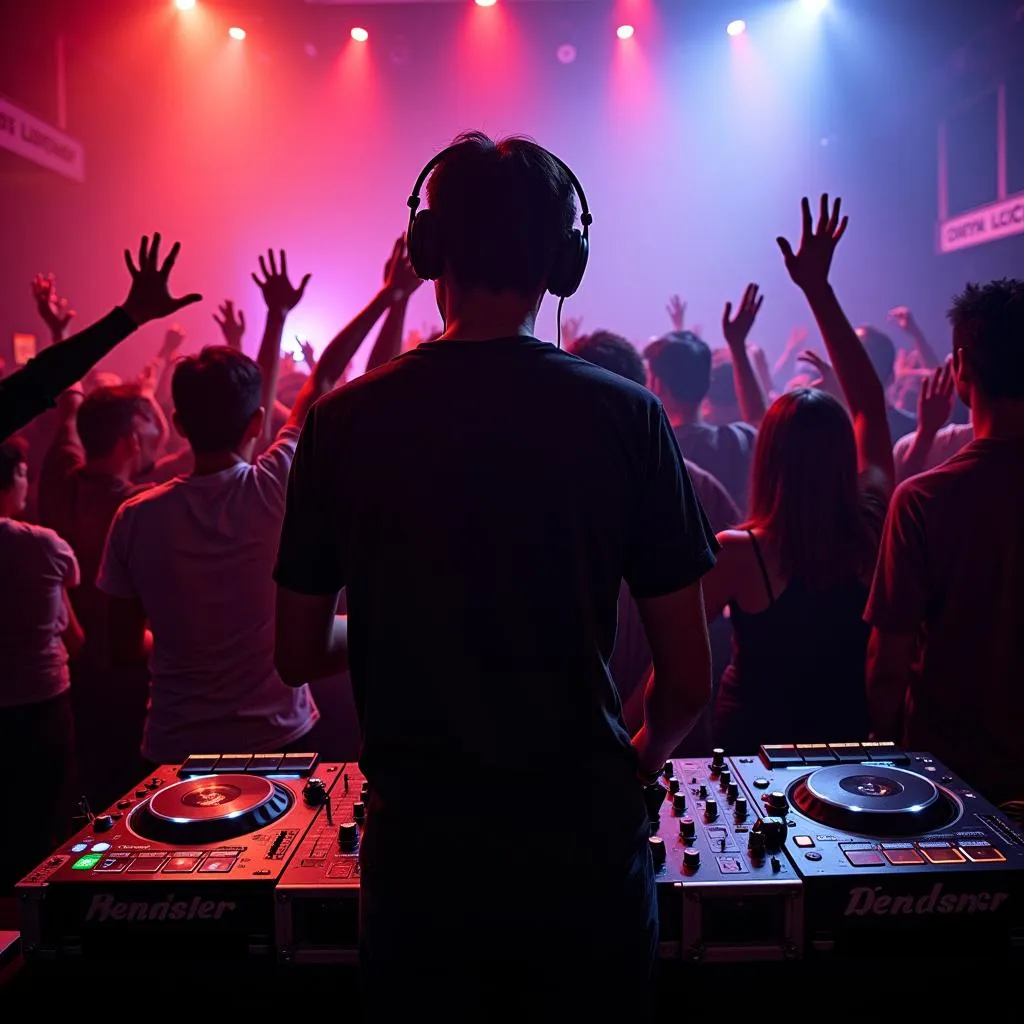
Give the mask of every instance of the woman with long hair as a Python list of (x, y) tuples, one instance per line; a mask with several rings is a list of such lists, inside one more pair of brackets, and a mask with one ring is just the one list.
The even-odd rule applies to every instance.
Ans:
[(838, 199), (832, 207), (823, 195), (817, 227), (813, 225), (808, 199), (803, 199), (803, 234), (796, 254), (785, 239), (778, 239), (791, 279), (802, 289), (818, 324), (847, 405), (821, 391), (803, 387), (777, 398), (761, 424), (752, 467), (750, 519), (738, 529), (721, 533), (719, 562), (703, 583), (710, 622), (729, 608), (734, 631), (734, 656), (722, 679), (715, 704), (713, 734), (716, 743), (737, 751), (753, 751), (762, 743), (830, 741), (866, 738), (865, 654), (869, 630), (862, 618), (894, 475), (883, 388), (828, 282), (834, 250), (846, 227)]

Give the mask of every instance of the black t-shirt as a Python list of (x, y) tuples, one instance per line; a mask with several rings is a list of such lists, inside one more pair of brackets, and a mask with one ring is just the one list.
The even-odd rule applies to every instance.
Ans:
[[(443, 804), (458, 805), (460, 817), (528, 812), (531, 820), (565, 818), (568, 799), (604, 835), (637, 828), (644, 815), (635, 780), (635, 760), (607, 664), (614, 646), (620, 580), (640, 599), (668, 594), (694, 583), (714, 565), (715, 538), (695, 495), (663, 407), (648, 390), (531, 337), (488, 341), (427, 343), (320, 400), (305, 423), (293, 465), (275, 580), (286, 589), (323, 596), (347, 588), (351, 677), (362, 728), (361, 764), (379, 805), (418, 819), (440, 814)], [(569, 784), (582, 786), (591, 799), (568, 797)]]

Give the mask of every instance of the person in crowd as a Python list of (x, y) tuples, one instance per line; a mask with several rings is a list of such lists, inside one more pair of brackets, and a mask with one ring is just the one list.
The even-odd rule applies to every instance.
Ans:
[[(583, 270), (572, 183), (561, 164), (532, 142), (472, 133), (441, 155), (426, 184), (430, 210), (416, 214), (410, 246), (417, 271), (433, 277), (444, 334), (353, 382), (316, 406), (303, 429), (292, 474), (276, 572), (278, 587), (276, 664), (287, 683), (331, 674), (348, 661), (362, 724), (361, 766), (371, 787), (361, 846), (361, 949), (369, 1019), (390, 1021), (423, 1004), (444, 1006), (453, 1019), (484, 1019), (500, 1007), (536, 1020), (565, 1019), (596, 999), (603, 1013), (641, 1021), (655, 952), (656, 910), (643, 790), (700, 715), (711, 687), (700, 578), (714, 562), (714, 542), (660, 403), (649, 391), (535, 338), (535, 320), (546, 288), (570, 294)], [(621, 580), (638, 600), (656, 669), (646, 692), (646, 722), (630, 741), (609, 670)], [(437, 817), (436, 795), (416, 779), (459, 778), (459, 814)], [(586, 779), (584, 798), (571, 807), (551, 795), (551, 782), (566, 771)], [(493, 828), (496, 794), (504, 821), (529, 820), (529, 828)], [(348, 622), (335, 618), (341, 589), (347, 592)], [(482, 903), (481, 886), (497, 876), (502, 884)]]
[(84, 377), (88, 371), (117, 345), (145, 323), (169, 316), (187, 305), (200, 301), (203, 296), (193, 293), (175, 299), (168, 291), (169, 276), (180, 251), (180, 243), (175, 242), (163, 264), (159, 262), (160, 233), (155, 233), (151, 245), (147, 235), (141, 240), (137, 267), (127, 249), (124, 256), (133, 282), (125, 302), (99, 321), (63, 342), (45, 349), (18, 371), (0, 380), (0, 440), (4, 440), (51, 406), (59, 395)]
[(875, 327), (869, 326), (860, 326), (856, 332), (886, 393), (886, 413), (888, 426), (892, 443), (905, 435), (914, 431), (916, 425), (915, 416), (896, 407), (888, 397), (889, 390), (895, 380), (896, 348), (890, 337)]
[(809, 201), (803, 199), (803, 232), (797, 253), (784, 238), (779, 241), (791, 279), (801, 289), (818, 324), (848, 408), (820, 390), (797, 389), (775, 400), (760, 429), (753, 463), (750, 518), (740, 529), (719, 534), (720, 561), (705, 580), (708, 617), (712, 621), (728, 606), (735, 634), (734, 657), (720, 684), (715, 707), (713, 734), (716, 743), (733, 750), (755, 750), (763, 742), (815, 742), (823, 737), (863, 739), (868, 729), (863, 674), (868, 633), (862, 619), (887, 501), (893, 485), (893, 468), (882, 386), (831, 288), (829, 276), (834, 250), (846, 227), (838, 199), (831, 208), (823, 195), (817, 227), (813, 225)]
[(57, 402), (57, 432), (43, 461), (40, 488), (40, 520), (71, 544), (81, 569), (82, 583), (72, 594), (72, 605), (85, 633), (85, 643), (71, 666), (75, 729), (82, 788), (93, 810), (102, 810), (133, 786), (145, 771), (139, 752), (147, 701), (148, 673), (145, 662), (115, 667), (107, 665), (105, 645), (106, 601), (95, 585), (110, 524), (121, 504), (147, 486), (133, 482), (153, 466), (160, 453), (168, 428), (156, 402), (135, 383), (96, 388), (86, 397), (77, 385), (62, 393)]
[(17, 833), (0, 844), (0, 892), (6, 893), (20, 877), (47, 856), (67, 834), (72, 806), (75, 756), (67, 658), (81, 646), (82, 633), (66, 594), (79, 583), (79, 567), (70, 546), (53, 531), (21, 521), (28, 492), (27, 447), (19, 437), (0, 442), (0, 577), (4, 582), (0, 589), (0, 743), (5, 753), (5, 785), (16, 798)]
[[(187, 440), (195, 462), (193, 472), (149, 489), (122, 505), (112, 523), (97, 584), (108, 597), (108, 656), (113, 664), (134, 664), (149, 656), (152, 680), (141, 755), (151, 764), (176, 762), (201, 749), (225, 752), (316, 750), (317, 710), (307, 687), (285, 688), (273, 665), (274, 559), (284, 511), (285, 489), (300, 428), (315, 400), (332, 388), (364, 338), (389, 305), (396, 285), (389, 278), (378, 296), (330, 344), (300, 392), (283, 428), (262, 454), (254, 455), (264, 435), (266, 410), (274, 392), (277, 361), (286, 318), (303, 295), (309, 275), (296, 288), (290, 283), (284, 252), (279, 266), (273, 252), (260, 260), (263, 278), (254, 276), (266, 302), (267, 318), (257, 362), (232, 346), (210, 347), (175, 364), (172, 388), (174, 424)], [(396, 264), (391, 277), (408, 273)]]
[(1024, 714), (1024, 608), (1020, 593), (1024, 572), (1024, 281), (1007, 279), (967, 287), (952, 305), (952, 372), (958, 394), (970, 410), (975, 439), (939, 467), (902, 482), (893, 498), (866, 617), (872, 628), (867, 677), (872, 732), (878, 737), (901, 740), (909, 749), (930, 750), (993, 801), (1000, 802), (1024, 799), (1024, 769), (1020, 756)]
[[(644, 686), (651, 672), (652, 658), (642, 619), (627, 585), (623, 582), (620, 590), (618, 623), (610, 670), (618, 688), (626, 726), (634, 731), (642, 725)], [(644, 386), (647, 379), (645, 364), (637, 349), (625, 338), (606, 331), (598, 331), (577, 339), (569, 348), (570, 353)], [(720, 482), (696, 465), (684, 459), (684, 465), (713, 530), (717, 533), (734, 527), (742, 520), (738, 508)], [(728, 662), (732, 643), (732, 630), (727, 618), (721, 617), (709, 627), (712, 658), (712, 681), (714, 686)], [(676, 756), (702, 756), (711, 746), (710, 705), (676, 752)], [(730, 386), (732, 382), (731, 362), (728, 367)]]
[(711, 384), (712, 354), (708, 344), (690, 331), (674, 332), (659, 339), (646, 348), (644, 356), (648, 364), (650, 387), (663, 402), (683, 456), (720, 480), (742, 513), (747, 509), (750, 465), (757, 429), (765, 410), (765, 398), (745, 344), (760, 307), (757, 285), (749, 285), (735, 319), (731, 317), (732, 305), (728, 302), (723, 320), (723, 331), (731, 354), (735, 388), (744, 421), (715, 426), (705, 421), (701, 411)]

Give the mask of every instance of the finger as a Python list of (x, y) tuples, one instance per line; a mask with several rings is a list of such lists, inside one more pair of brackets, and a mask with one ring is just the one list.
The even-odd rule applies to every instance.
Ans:
[(281, 251), (280, 272), (282, 276), (287, 277), (287, 268), (286, 251), (282, 249)]
[(804, 236), (808, 236), (812, 234), (813, 230), (809, 199), (803, 196), (801, 203), (802, 217), (802, 232)]
[(226, 325), (226, 321), (219, 319), (215, 312), (212, 316), (215, 322), (222, 330)]
[[(262, 290), (264, 286), (264, 281), (263, 283), (255, 273), (251, 274), (252, 279), (258, 287)], [(262, 263), (262, 257), (261, 260)]]
[(160, 233), (156, 232), (153, 236), (152, 247), (151, 245), (149, 256), (149, 265), (151, 269), (156, 269), (158, 265), (158, 256), (161, 237)]
[(242, 330), (244, 331), (246, 326), (244, 311), (239, 310), (238, 315), (238, 322)]
[(731, 322), (732, 304), (729, 300), (725, 304), (722, 322), (724, 327), (728, 327)]
[(794, 254), (790, 244), (786, 238), (780, 236), (775, 239), (777, 243), (786, 263), (789, 264), (794, 258)]
[(172, 299), (172, 313), (186, 306), (202, 301), (202, 295), (197, 293), (192, 293), (177, 299)]
[[(160, 275), (167, 277), (175, 264), (181, 248), (181, 243), (176, 241), (172, 246), (170, 252), (160, 268)], [(154, 265), (156, 259), (155, 255), (156, 251), (156, 247), (154, 244)]]
[(840, 219), (841, 205), (842, 202), (841, 197), (837, 197), (833, 205), (829, 222), (828, 230), (830, 234), (834, 236), (836, 230)]
[(848, 216), (843, 216), (838, 228), (832, 237), (834, 243), (838, 243), (845, 233), (848, 225)]
[(829, 199), (827, 193), (823, 193), (820, 198), (818, 222), (817, 221), (816, 233), (820, 233), (827, 227), (829, 219)]
[(301, 299), (308, 283), (311, 278), (311, 274), (307, 273), (303, 278), (300, 284), (298, 291), (298, 295), (299, 299)]
[(274, 251), (271, 248), (268, 252), (270, 263), (270, 267), (273, 275), (277, 276), (278, 272)]
[(764, 298), (763, 294), (759, 297), (758, 297), (754, 305), (753, 312), (754, 316), (756, 317), (760, 310), (763, 304)]
[(267, 269), (267, 265), (262, 254), (259, 258), (259, 266), (264, 278), (269, 278), (270, 275)]
[(137, 277), (139, 272), (134, 263), (130, 251), (126, 248), (124, 251), (124, 256), (127, 267), (133, 280)]
[(140, 243), (138, 258), (140, 272), (145, 268), (147, 260), (148, 250), (148, 236), (143, 236)]

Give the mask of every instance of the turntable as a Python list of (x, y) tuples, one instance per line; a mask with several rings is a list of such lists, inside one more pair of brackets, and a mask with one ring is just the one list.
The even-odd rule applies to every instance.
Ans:
[(318, 764), (317, 754), (195, 755), (181, 765), (164, 765), (54, 852), (16, 886), (26, 960), (44, 960), (70, 956), (117, 957), (229, 958), (273, 953), (274, 887), (320, 809), (330, 810), (331, 792), (346, 775), (344, 765)]
[(808, 953), (876, 954), (886, 943), (898, 943), (902, 953), (917, 951), (924, 955), (948, 948), (951, 941), (979, 956), (1005, 952), (1024, 937), (1024, 836), (1011, 820), (930, 754), (904, 752), (891, 743), (766, 744), (756, 756), (728, 758), (734, 774), (760, 818), (751, 835), (751, 844), (782, 850), (804, 882), (805, 942)]

